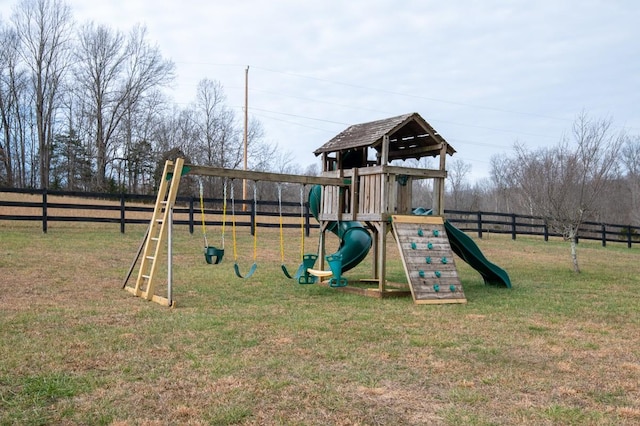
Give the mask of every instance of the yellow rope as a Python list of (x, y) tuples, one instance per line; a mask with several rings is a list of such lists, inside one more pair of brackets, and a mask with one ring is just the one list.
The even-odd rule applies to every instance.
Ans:
[(255, 264), (257, 257), (257, 227), (258, 229), (257, 222), (257, 193), (256, 182), (254, 182), (253, 190), (254, 206), (254, 228), (253, 251), (253, 258)]
[(283, 265), (285, 260), (284, 257), (284, 247), (283, 224), (282, 212), (281, 191), (281, 187), (279, 183), (278, 185), (278, 199), (279, 215), (279, 219), (280, 241), (280, 246), (281, 262)]
[(236, 233), (236, 229), (235, 210), (234, 187), (232, 181), (231, 186), (231, 194), (232, 216), (232, 233), (233, 249), (234, 261), (237, 261), (237, 254)]
[(300, 260), (304, 259), (305, 245), (305, 237), (304, 214), (304, 185), (302, 185), (300, 191), (300, 200), (301, 222), (301, 239)]
[(201, 217), (202, 228), (202, 232), (204, 237), (204, 244), (206, 248), (208, 245), (206, 234), (205, 215), (204, 207), (203, 194), (203, 186), (201, 181), (200, 183), (200, 194), (199, 192), (200, 197)]

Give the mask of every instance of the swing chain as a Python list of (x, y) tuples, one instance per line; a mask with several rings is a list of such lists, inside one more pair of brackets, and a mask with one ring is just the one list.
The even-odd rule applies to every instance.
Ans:
[(199, 189), (200, 203), (201, 213), (202, 231), (204, 239), (204, 244), (205, 250), (208, 246), (208, 244), (206, 232), (205, 213), (204, 206), (204, 193), (202, 180), (200, 178), (199, 183)]

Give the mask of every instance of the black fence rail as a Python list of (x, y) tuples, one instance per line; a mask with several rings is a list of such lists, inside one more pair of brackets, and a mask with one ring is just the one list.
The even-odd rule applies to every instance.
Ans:
[[(535, 216), (493, 212), (473, 212), (453, 210), (445, 210), (447, 218), (451, 223), (467, 233), (475, 234), (481, 239), (484, 233), (509, 234), (514, 241), (519, 235), (542, 236), (546, 242), (551, 237), (563, 237), (561, 233), (553, 232), (543, 218)], [(609, 242), (616, 243), (626, 243), (630, 249), (634, 243), (640, 243), (640, 227), (630, 225), (614, 224), (587, 221), (583, 223), (578, 235), (578, 240), (594, 240), (601, 241), (603, 247)]]
[[(123, 194), (23, 189), (0, 189), (0, 220), (17, 221), (41, 221), (43, 233), (47, 233), (50, 222), (78, 222), (115, 223), (119, 224), (121, 233), (125, 232), (127, 224), (146, 224), (153, 213), (156, 197), (151, 195)], [(234, 200), (235, 213), (232, 209), (231, 200), (227, 200), (226, 212), (221, 198), (203, 198), (205, 217), (218, 216), (219, 220), (206, 219), (204, 225), (221, 226), (224, 220), (229, 225), (234, 214), (237, 227), (250, 227), (252, 235), (257, 227), (272, 228), (279, 227), (281, 218), (283, 228), (299, 228), (303, 226), (308, 237), (312, 228), (319, 228), (317, 224), (312, 223), (308, 203), (282, 201)], [(199, 197), (177, 197), (173, 213), (173, 224), (178, 225), (188, 225), (190, 234), (194, 232), (195, 227), (202, 224), (202, 211)], [(37, 197), (37, 201), (7, 200), (3, 193), (24, 194), (33, 197)], [(271, 222), (265, 218), (277, 218)], [(79, 215), (80, 211), (87, 214)], [(67, 196), (69, 202), (64, 202)]]
[[(156, 197), (151, 195), (121, 194), (23, 189), (0, 189), (0, 220), (15, 221), (36, 221), (42, 223), (42, 229), (46, 234), (50, 222), (95, 222), (119, 224), (120, 232), (124, 233), (127, 224), (147, 224), (152, 214)], [(542, 217), (494, 212), (474, 212), (454, 210), (444, 210), (449, 222), (464, 231), (482, 238), (485, 233), (508, 234), (515, 240), (518, 235), (541, 236), (546, 241), (551, 237), (563, 237), (552, 231)], [(308, 203), (281, 201), (281, 207), (279, 201), (234, 200), (236, 227), (250, 227), (252, 235), (256, 227), (274, 228), (280, 226), (281, 220), (283, 228), (299, 228), (303, 226), (308, 237), (311, 228), (318, 228), (310, 213)], [(609, 243), (625, 243), (629, 248), (640, 243), (640, 227), (630, 225), (584, 222), (579, 234), (579, 239), (600, 241), (604, 247)], [(196, 197), (178, 197), (174, 210), (174, 225), (188, 225), (190, 234), (201, 224), (200, 198)], [(205, 217), (215, 216), (217, 220), (205, 219), (205, 225), (220, 226), (223, 222), (223, 199), (205, 197)], [(27, 194), (31, 200), (12, 200), (5, 194)], [(226, 221), (229, 226), (231, 219), (231, 201), (227, 200)]]

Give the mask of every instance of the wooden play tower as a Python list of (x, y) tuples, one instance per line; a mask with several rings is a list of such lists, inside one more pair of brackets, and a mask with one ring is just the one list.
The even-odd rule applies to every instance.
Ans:
[[(392, 232), (401, 254), (411, 293), (416, 303), (466, 303), (443, 222), (447, 154), (452, 155), (456, 152), (440, 134), (416, 112), (381, 120), (350, 126), (314, 152), (315, 156), (321, 156), (323, 177), (350, 180), (350, 186), (324, 186), (319, 216), (322, 243), (325, 233), (332, 223), (344, 221), (358, 221), (366, 225), (372, 235), (372, 277), (369, 281), (375, 287), (347, 286), (343, 290), (380, 298), (402, 295), (408, 292), (387, 286), (386, 273), (387, 256), (386, 251), (388, 233)], [(433, 215), (427, 216), (412, 215), (412, 182), (429, 178), (433, 183)], [(424, 157), (439, 158), (438, 169), (429, 169), (402, 166), (404, 160), (418, 160)], [(323, 262), (325, 255), (324, 244), (320, 243), (319, 260)]]

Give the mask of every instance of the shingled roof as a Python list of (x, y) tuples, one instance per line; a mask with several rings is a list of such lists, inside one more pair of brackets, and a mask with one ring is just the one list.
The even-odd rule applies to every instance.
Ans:
[(370, 147), (380, 150), (382, 145), (383, 136), (387, 135), (390, 141), (389, 156), (389, 161), (399, 159), (419, 158), (427, 156), (435, 156), (439, 154), (439, 150), (433, 150), (442, 143), (446, 143), (449, 156), (456, 152), (437, 131), (430, 126), (418, 113), (410, 113), (394, 117), (350, 126), (315, 151), (315, 156), (326, 153), (346, 151), (357, 148)]

